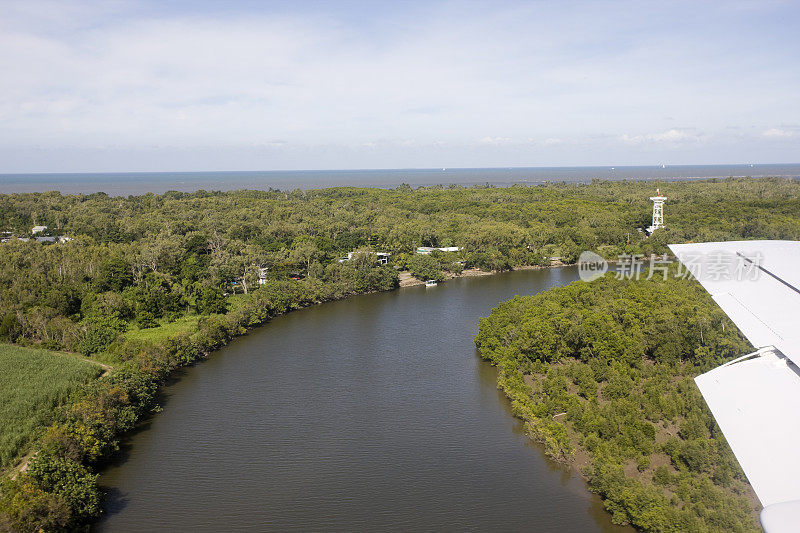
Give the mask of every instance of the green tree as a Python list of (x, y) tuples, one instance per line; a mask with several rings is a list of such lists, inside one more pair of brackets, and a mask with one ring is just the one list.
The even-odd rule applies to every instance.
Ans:
[(225, 313), (227, 310), (227, 303), (223, 293), (219, 287), (208, 284), (201, 284), (196, 296), (196, 309), (199, 314), (204, 314)]
[(59, 458), (38, 454), (30, 463), (27, 475), (40, 489), (54, 494), (62, 499), (72, 512), (72, 519), (78, 521), (96, 517), (101, 514), (101, 504), (100, 493), (96, 482), (98, 475), (90, 473), (87, 468), (75, 461), (64, 458)]

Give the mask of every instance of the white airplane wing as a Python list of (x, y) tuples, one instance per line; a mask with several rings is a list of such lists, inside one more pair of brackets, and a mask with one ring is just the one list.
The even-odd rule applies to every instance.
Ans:
[(687, 270), (691, 272), (757, 350), (699, 376), (694, 379), (764, 508), (761, 514), (762, 526), (769, 532), (796, 531), (800, 524), (800, 394), (800, 241), (738, 241), (732, 242), (669, 245), (671, 249)]

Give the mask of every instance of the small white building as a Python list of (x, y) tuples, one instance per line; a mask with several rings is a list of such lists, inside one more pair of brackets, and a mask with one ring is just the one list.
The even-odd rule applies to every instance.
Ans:
[(434, 251), (449, 252), (458, 252), (462, 248), (453, 246), (454, 247), (419, 247), (415, 250), (417, 254), (421, 254), (428, 255)]
[(363, 253), (368, 254), (372, 254), (377, 256), (377, 260), (379, 264), (387, 264), (389, 256), (391, 256), (391, 253), (385, 252), (355, 251), (357, 252), (348, 252), (347, 257), (343, 257), (339, 259), (338, 263), (343, 263), (352, 259), (354, 255)]
[(261, 267), (257, 270), (259, 270), (259, 277), (258, 281), (259, 285), (264, 285), (266, 282), (267, 278), (268, 268), (264, 267)]
[(34, 235), (45, 231), (49, 228), (46, 226), (34, 226), (31, 231), (31, 233)]

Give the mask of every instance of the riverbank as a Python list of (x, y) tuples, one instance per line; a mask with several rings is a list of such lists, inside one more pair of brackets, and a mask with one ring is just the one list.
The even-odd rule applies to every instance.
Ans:
[[(196, 334), (200, 325), (195, 321), (191, 330), (172, 335), (159, 335), (158, 328), (141, 331), (147, 332), (147, 336), (133, 335), (126, 337), (128, 346), (113, 346), (112, 349), (116, 356), (125, 359), (130, 357), (131, 348), (142, 349), (149, 344), (167, 343), (173, 338), (190, 338)], [(509, 271), (487, 271), (476, 268), (463, 269), (460, 273), (445, 272), (445, 279), (449, 280), (461, 278), (489, 276), (504, 273)], [(29, 462), (36, 454), (38, 450), (30, 450), (13, 465), (0, 474), (7, 475), (13, 479), (19, 474), (27, 470)], [(424, 281), (414, 278), (409, 271), (400, 271), (398, 288), (425, 285)], [(97, 365), (102, 368), (101, 378), (106, 376), (115, 368), (96, 360), (76, 354), (70, 354), (71, 357)], [(513, 268), (512, 271), (536, 270), (559, 267), (565, 265), (555, 260), (550, 266), (524, 265)], [(253, 328), (259, 327), (264, 322), (259, 322), (254, 325), (250, 325), (243, 331), (232, 336), (246, 335)], [(217, 348), (209, 348), (200, 352), (199, 356), (204, 358), (212, 355)], [(308, 302), (308, 305), (324, 303), (339, 300), (339, 298)], [(227, 341), (221, 340), (218, 347), (224, 346)], [(283, 312), (268, 317), (263, 321), (267, 321)], [(344, 297), (349, 298), (353, 294)]]
[[(484, 276), (499, 273), (498, 271), (485, 271), (475, 268), (470, 268), (458, 273), (445, 272), (445, 280), (450, 279), (454, 279), (464, 277), (469, 277)], [(399, 287), (410, 287), (414, 286), (425, 285), (425, 281), (414, 277), (409, 271), (401, 271), (399, 274)]]
[[(104, 358), (116, 361), (115, 370), (102, 379), (93, 382), (73, 398), (73, 402), (59, 410), (55, 422), (41, 431), (42, 438), (32, 447), (37, 450), (24, 472), (4, 480), (0, 494), (0, 524), (7, 523), (12, 530), (53, 530), (82, 528), (102, 513), (101, 496), (97, 483), (98, 472), (119, 452), (121, 439), (153, 414), (160, 410), (157, 400), (160, 387), (178, 369), (195, 363), (239, 336), (279, 315), (321, 302), (341, 299), (356, 291), (340, 292), (340, 286), (319, 283), (314, 280), (267, 281), (225, 313), (202, 316), (191, 332), (183, 332), (164, 339), (127, 339), (121, 336), (109, 346)], [(396, 287), (398, 283), (389, 276), (393, 271), (384, 267), (369, 268), (374, 285), (362, 284), (361, 293)], [(99, 366), (97, 374), (104, 373)]]
[(548, 456), (582, 474), (593, 491), (602, 496), (616, 523), (630, 523), (644, 531), (666, 531), (681, 523), (679, 530), (706, 531), (757, 531), (759, 503), (730, 449), (720, 435), (692, 377), (751, 348), (724, 314), (696, 282), (680, 279), (617, 279), (609, 275), (590, 284), (573, 284), (528, 297), (516, 298), (498, 305), (480, 324), (475, 343), (482, 356), (498, 367), (498, 385), (510, 400), (515, 415), (525, 422), (526, 433), (543, 447)]
[[(93, 494), (96, 475), (117, 453), (121, 439), (159, 410), (156, 399), (161, 385), (178, 369), (208, 357), (235, 337), (245, 335), (254, 328), (280, 315), (312, 305), (342, 299), (325, 292), (323, 286), (315, 285), (313, 280), (269, 282), (243, 298), (226, 314), (202, 317), (191, 332), (184, 332), (165, 338), (153, 335), (147, 339), (138, 338), (124, 339), (110, 347), (108, 358), (120, 361), (112, 372), (96, 383), (62, 410), (57, 421), (46, 430), (44, 439), (36, 446), (40, 451), (25, 465), (33, 465), (33, 474), (30, 468), (18, 475), (0, 496), (0, 510), (4, 510), (3, 498), (18, 498), (21, 491), (30, 489), (30, 475), (37, 475), (44, 468), (62, 468), (53, 465), (67, 465), (82, 472), (78, 490), (86, 494)], [(71, 524), (75, 527), (91, 520), (94, 515), (77, 515), (67, 512), (47, 519), (56, 524)], [(488, 276), (498, 273), (469, 269), (458, 278)], [(100, 495), (92, 497), (91, 509), (97, 508)], [(36, 498), (50, 497), (44, 488)]]
[[(525, 530), (532, 522), (545, 529), (611, 533), (613, 529), (599, 499), (587, 491), (582, 481), (548, 462), (520, 431), (520, 423), (510, 415), (508, 402), (497, 390), (495, 369), (475, 356), (472, 338), (477, 317), (486, 315), (498, 301), (576, 280), (576, 267), (454, 279), (430, 291), (420, 287), (358, 296), (289, 313), (233, 342), (165, 388), (166, 409), (125, 442), (125, 461), (106, 469), (100, 484), (112, 488), (126, 500), (99, 525), (98, 533), (145, 529), (176, 529), (351, 530), (433, 529)], [(192, 501), (206, 501), (200, 510)]]
[[(462, 278), (467, 277), (477, 277), (493, 275), (508, 272), (508, 270), (494, 270), (488, 271), (477, 268), (467, 268), (458, 273), (445, 272), (445, 280)], [(402, 271), (398, 273), (399, 275), (399, 287), (407, 287), (424, 285), (425, 281), (414, 277), (409, 271)], [(567, 265), (557, 260), (548, 265), (543, 266), (539, 265), (524, 265), (513, 267), (510, 271), (536, 270), (561, 267)]]
[(0, 343), (0, 477), (7, 474), (15, 476), (26, 468), (27, 463), (24, 456), (29, 456), (31, 444), (36, 440), (42, 428), (52, 422), (54, 407), (67, 403), (69, 396), (86, 384), (107, 374), (109, 367), (79, 355), (11, 344)]
[[(19, 475), (27, 471), (31, 460), (38, 452), (37, 450), (31, 450), (25, 454), (13, 465), (0, 473), (0, 479), (4, 476), (9, 476), (12, 481)], [(87, 357), (84, 357), (79, 354), (63, 354), (67, 357), (72, 357), (77, 360), (83, 361), (101, 367), (102, 373), (95, 379), (102, 379), (115, 369), (111, 366)]]

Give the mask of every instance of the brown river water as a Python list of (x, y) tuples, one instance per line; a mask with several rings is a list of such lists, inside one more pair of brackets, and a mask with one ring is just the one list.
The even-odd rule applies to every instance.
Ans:
[(479, 317), (488, 315), (499, 302), (517, 295), (531, 294), (578, 279), (576, 268), (559, 268), (451, 280), (434, 288), (412, 287), (315, 306), (278, 317), (185, 371), (164, 390), (164, 409), (126, 442), (120, 460), (104, 472), (100, 483), (110, 490), (109, 510), (95, 529), (102, 532), (155, 531), (486, 531), (577, 532), (633, 531), (612, 525), (598, 497), (590, 494), (581, 478), (546, 460), (540, 450), (524, 435), (521, 422), (511, 415), (509, 402), (496, 388), (496, 370), (477, 356), (473, 340)]

